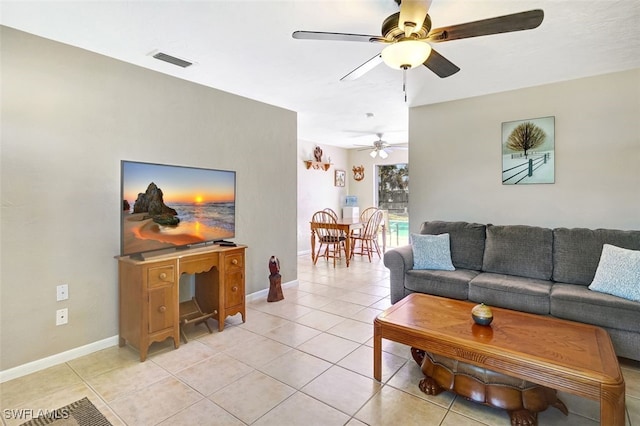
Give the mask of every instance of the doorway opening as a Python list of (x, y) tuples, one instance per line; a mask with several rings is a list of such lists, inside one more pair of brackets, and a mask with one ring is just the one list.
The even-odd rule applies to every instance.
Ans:
[(409, 244), (408, 237), (409, 232), (408, 221), (409, 181), (409, 170), (407, 162), (388, 165), (376, 165), (377, 208), (387, 211), (385, 223), (387, 238), (387, 247), (397, 247)]

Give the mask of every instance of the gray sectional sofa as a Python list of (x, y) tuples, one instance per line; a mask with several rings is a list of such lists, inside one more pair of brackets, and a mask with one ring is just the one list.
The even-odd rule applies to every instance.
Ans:
[(386, 251), (383, 262), (390, 271), (391, 303), (395, 303), (407, 295), (416, 292), (482, 303), (489, 305), (597, 325), (608, 331), (618, 356), (640, 361), (640, 302), (588, 289), (597, 270), (604, 243), (632, 250), (640, 250), (640, 231), (629, 231), (602, 229), (566, 228), (553, 229), (520, 225), (501, 226), (462, 222), (431, 221), (422, 224), (420, 234), (438, 235), (449, 233), (451, 260), (456, 270), (414, 270), (413, 250), (410, 245)]

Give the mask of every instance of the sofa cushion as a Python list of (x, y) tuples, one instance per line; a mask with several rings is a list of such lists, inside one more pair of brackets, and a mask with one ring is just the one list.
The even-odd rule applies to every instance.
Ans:
[(590, 290), (601, 292), (628, 299), (633, 301), (640, 302), (640, 251), (623, 249), (609, 244), (604, 244), (599, 264), (592, 283), (589, 287)]
[(432, 221), (422, 223), (420, 234), (429, 234), (434, 235), (448, 233), (450, 236), (450, 245), (452, 261), (455, 268), (459, 268), (477, 270), (481, 270), (485, 246), (485, 230), (486, 226), (482, 224), (462, 222)]
[(481, 273), (469, 282), (469, 300), (488, 305), (532, 313), (539, 314), (548, 315), (550, 311), (549, 301), (549, 297), (552, 285), (550, 281), (499, 274), (489, 273)]
[(424, 270), (446, 270), (450, 271), (455, 270), (451, 260), (450, 243), (449, 234), (431, 235), (412, 234), (411, 235), (411, 242), (413, 254), (413, 269)]
[(603, 229), (566, 228), (558, 228), (553, 230), (554, 238), (553, 261), (553, 280), (558, 282), (583, 285), (588, 286), (593, 280), (604, 244), (609, 244), (632, 250), (640, 250), (640, 231), (630, 231)]
[(468, 283), (480, 272), (476, 271), (463, 269), (457, 269), (453, 271), (421, 270), (411, 270), (407, 271), (405, 279), (405, 288), (413, 292), (423, 293), (455, 299), (466, 300), (468, 297)]
[(610, 295), (589, 290), (586, 286), (562, 283), (555, 283), (552, 288), (551, 295), (551, 314), (556, 317), (614, 329), (640, 333), (640, 303)]
[(553, 234), (551, 229), (538, 227), (519, 225), (501, 226), (487, 225), (486, 232), (486, 244), (483, 263), (483, 271), (544, 280), (550, 280), (552, 273)]

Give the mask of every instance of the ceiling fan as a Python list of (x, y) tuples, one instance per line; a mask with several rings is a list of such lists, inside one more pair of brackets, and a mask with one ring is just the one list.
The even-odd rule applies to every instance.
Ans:
[(361, 76), (383, 62), (392, 68), (405, 70), (417, 67), (422, 64), (441, 78), (446, 78), (458, 72), (460, 68), (433, 49), (430, 43), (439, 43), (454, 40), (503, 33), (532, 29), (538, 27), (542, 22), (544, 15), (543, 11), (539, 9), (522, 12), (450, 26), (432, 29), (428, 10), (432, 0), (394, 0), (400, 7), (400, 11), (387, 17), (383, 22), (381, 32), (382, 36), (331, 32), (301, 31), (293, 32), (292, 37), (296, 39), (351, 41), (383, 43), (387, 45), (381, 52), (344, 76), (339, 80), (353, 80)]
[(394, 148), (407, 149), (400, 144), (396, 144), (392, 145), (387, 142), (382, 140), (383, 133), (377, 133), (378, 140), (374, 141), (372, 145), (369, 145), (365, 148), (359, 149), (361, 151), (370, 149), (372, 150), (369, 155), (373, 158), (380, 156), (380, 158), (385, 159), (389, 156), (387, 151), (392, 151), (388, 148)]

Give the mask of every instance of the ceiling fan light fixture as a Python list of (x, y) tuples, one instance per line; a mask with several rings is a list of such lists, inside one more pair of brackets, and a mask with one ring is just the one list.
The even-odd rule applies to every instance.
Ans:
[(370, 157), (375, 159), (377, 155), (378, 151), (376, 150), (372, 150), (374, 151), (371, 151), (369, 155), (372, 156)]
[(388, 157), (388, 153), (384, 150), (380, 150), (379, 153), (380, 158), (385, 159)]
[(404, 69), (413, 68), (423, 64), (427, 59), (431, 52), (431, 46), (425, 42), (412, 39), (402, 39), (384, 48), (381, 54), (384, 62), (387, 66), (396, 69)]

